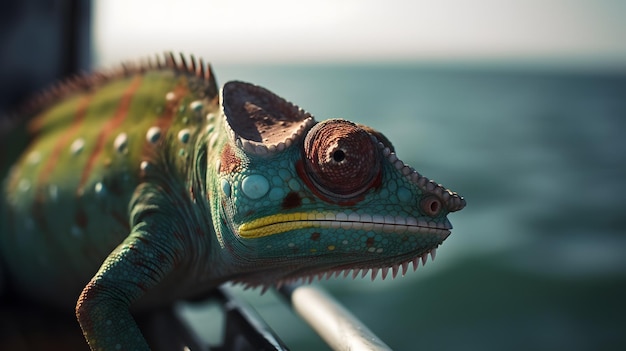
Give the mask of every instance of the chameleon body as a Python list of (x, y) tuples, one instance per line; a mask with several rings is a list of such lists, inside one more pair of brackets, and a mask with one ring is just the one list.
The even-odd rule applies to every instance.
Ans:
[(129, 311), (196, 296), (230, 280), (252, 286), (267, 286), (297, 279), (341, 272), (396, 274), (427, 256), (451, 233), (447, 214), (465, 207), (464, 198), (427, 179), (398, 159), (389, 140), (371, 128), (337, 118), (317, 123), (310, 114), (263, 88), (235, 80), (218, 89), (211, 68), (199, 60), (167, 55), (156, 60), (70, 79), (43, 95), (32, 112), (13, 120), (11, 131), (1, 135), (0, 175), (2, 179), (0, 249), (3, 272), (14, 290), (44, 302), (76, 309), (77, 318), (91, 349), (145, 349), (149, 348)]

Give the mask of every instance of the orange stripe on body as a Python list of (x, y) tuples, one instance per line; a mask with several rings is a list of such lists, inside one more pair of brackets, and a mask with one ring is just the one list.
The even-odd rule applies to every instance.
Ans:
[(173, 92), (175, 97), (172, 101), (168, 102), (165, 110), (163, 114), (159, 118), (157, 122), (158, 125), (163, 128), (169, 128), (173, 121), (177, 110), (182, 100), (189, 92), (187, 84), (185, 82), (181, 82), (175, 86)]
[(85, 118), (86, 112), (90, 104), (93, 97), (93, 92), (83, 97), (80, 101), (74, 118), (71, 125), (61, 136), (54, 146), (53, 150), (47, 159), (38, 178), (39, 193), (41, 191), (41, 187), (46, 184), (57, 163), (62, 151), (66, 149), (72, 139), (77, 133)]
[(44, 216), (42, 207), (45, 200), (44, 195), (45, 191), (44, 188), (48, 183), (49, 178), (57, 165), (61, 152), (66, 149), (69, 143), (78, 131), (85, 117), (87, 109), (94, 94), (88, 94), (80, 100), (73, 120), (71, 125), (60, 137), (55, 144), (53, 149), (38, 175), (37, 186), (35, 196), (33, 203), (32, 212), (35, 220), (38, 224), (41, 231), (47, 232), (48, 228)]
[(183, 82), (175, 86), (172, 92), (174, 93), (174, 99), (166, 102), (166, 106), (163, 113), (160, 115), (155, 124), (161, 129), (162, 135), (165, 135), (167, 131), (173, 123), (177, 111), (182, 100), (188, 93), (187, 84)]
[[(174, 99), (167, 101), (163, 112), (155, 121), (154, 126), (160, 128), (161, 136), (159, 141), (160, 143), (164, 141), (168, 131), (174, 121), (178, 109), (182, 100), (188, 93), (188, 87), (185, 82), (181, 82), (176, 85), (172, 91), (174, 94)], [(146, 140), (143, 145), (142, 151), (142, 155), (144, 158), (151, 159), (154, 155), (155, 149), (152, 143)]]
[(120, 101), (116, 111), (113, 117), (109, 119), (100, 132), (97, 137), (96, 143), (95, 147), (90, 155), (82, 172), (79, 184), (77, 188), (77, 195), (81, 195), (83, 192), (85, 184), (93, 168), (98, 157), (101, 153), (104, 147), (104, 144), (108, 141), (111, 134), (122, 124), (126, 117), (131, 104), (132, 99), (135, 93), (140, 86), (142, 80), (141, 76), (138, 75), (134, 77), (129, 86), (124, 92), (120, 99)]

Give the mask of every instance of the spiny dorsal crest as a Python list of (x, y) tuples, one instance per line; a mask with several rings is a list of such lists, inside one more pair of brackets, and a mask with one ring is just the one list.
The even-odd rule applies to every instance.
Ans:
[(92, 91), (113, 80), (131, 76), (149, 71), (172, 70), (179, 74), (184, 74), (197, 79), (199, 88), (210, 101), (218, 96), (218, 88), (212, 68), (209, 64), (205, 64), (202, 58), (196, 59), (192, 54), (187, 58), (182, 52), (178, 57), (170, 51), (164, 54), (156, 55), (154, 59), (148, 58), (134, 62), (126, 62), (111, 69), (103, 69), (89, 73), (83, 72), (76, 74), (56, 83), (29, 99), (15, 111), (7, 116), (0, 118), (0, 137), (7, 135), (17, 126), (26, 122), (35, 115), (55, 103), (79, 92)]

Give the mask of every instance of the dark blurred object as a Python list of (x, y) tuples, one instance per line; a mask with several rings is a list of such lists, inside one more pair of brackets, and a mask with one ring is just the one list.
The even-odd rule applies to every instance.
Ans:
[(91, 2), (87, 0), (9, 0), (3, 2), (0, 14), (0, 72), (0, 116), (22, 103), (31, 95), (59, 79), (80, 71), (89, 69), (91, 60)]
[[(224, 317), (225, 327), (221, 340), (212, 340), (210, 346), (206, 344), (189, 328), (188, 324), (172, 306), (166, 306), (134, 315), (151, 348), (156, 351), (184, 350), (227, 351), (225, 350), (246, 351), (260, 350), (275, 351), (288, 350), (267, 324), (261, 319), (247, 303), (233, 296), (225, 289), (218, 289), (203, 298), (204, 303), (208, 301), (216, 303), (220, 306)], [(0, 350), (28, 351), (35, 350), (90, 350), (82, 335), (80, 328), (72, 311), (61, 310), (30, 301), (24, 301), (18, 298), (6, 298), (0, 301)]]

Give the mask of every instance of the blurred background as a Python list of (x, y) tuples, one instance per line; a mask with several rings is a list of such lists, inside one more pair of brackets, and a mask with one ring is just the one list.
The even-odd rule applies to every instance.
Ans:
[[(2, 49), (3, 85), (10, 80), (12, 93), (18, 90), (23, 76), (42, 77), (43, 68), (57, 68), (50, 80), (66, 73), (68, 48), (45, 38), (46, 29), (64, 27), (57, 15), (67, 3), (79, 3), (74, 11), (85, 11), (89, 19), (78, 32), (59, 32), (58, 41), (73, 35), (80, 45), (71, 68), (110, 67), (121, 61), (151, 56), (168, 50), (192, 53), (212, 62), (220, 84), (235, 78), (262, 85), (310, 111), (319, 120), (338, 116), (371, 126), (383, 132), (394, 144), (399, 157), (423, 174), (466, 196), (468, 208), (449, 217), (456, 229), (438, 251), (436, 260), (396, 280), (338, 279), (320, 282), (390, 346), (398, 350), (622, 350), (626, 348), (626, 99), (626, 2), (607, 0), (462, 1), (357, 0), (300, 2), (283, 0), (180, 1), (116, 0), (81, 2), (31, 0), (10, 5), (39, 15), (3, 18)], [(293, 350), (323, 350), (327, 346), (272, 293), (240, 292)], [(195, 304), (183, 308), (195, 328), (210, 336), (218, 326), (214, 314)], [(17, 54), (45, 49), (57, 55)]]

